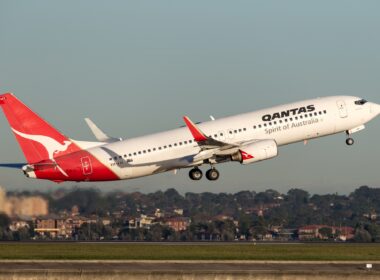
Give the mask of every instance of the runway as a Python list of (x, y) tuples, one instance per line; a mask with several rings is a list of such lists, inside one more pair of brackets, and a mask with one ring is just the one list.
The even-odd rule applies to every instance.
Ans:
[(280, 262), (272, 261), (0, 261), (0, 279), (48, 279), (115, 279), (194, 279), (229, 279), (233, 278), (244, 279), (306, 279), (324, 279), (328, 278), (335, 279), (368, 279), (380, 279), (380, 262), (372, 262), (373, 268), (368, 270), (365, 262), (302, 262), (284, 261)]

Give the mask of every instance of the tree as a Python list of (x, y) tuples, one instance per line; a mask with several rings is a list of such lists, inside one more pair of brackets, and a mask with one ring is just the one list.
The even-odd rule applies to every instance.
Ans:
[(369, 233), (371, 235), (373, 243), (374, 242), (380, 242), (380, 226), (374, 223), (368, 224), (370, 225), (365, 226), (365, 228)]
[(147, 234), (146, 239), (148, 241), (156, 241), (154, 242), (162, 241), (163, 237), (163, 227), (159, 224), (155, 224), (151, 226), (150, 229)]
[(372, 237), (368, 231), (362, 228), (358, 228), (355, 233), (354, 240), (356, 242), (367, 243), (372, 242)]
[(11, 222), (10, 218), (5, 214), (4, 213), (0, 213), (0, 228), (6, 229), (7, 228), (8, 228)]

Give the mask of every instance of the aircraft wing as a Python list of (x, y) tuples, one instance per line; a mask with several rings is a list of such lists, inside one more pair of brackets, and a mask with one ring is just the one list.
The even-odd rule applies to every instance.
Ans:
[(183, 118), (192, 135), (194, 139), (202, 150), (206, 150), (215, 149), (217, 148), (221, 150), (224, 150), (236, 147), (238, 147), (237, 145), (228, 143), (214, 139), (208, 136), (201, 131), (187, 116), (183, 117)]
[(199, 146), (201, 150), (198, 154), (194, 156), (194, 162), (197, 162), (205, 160), (209, 160), (216, 157), (227, 157), (239, 151), (243, 146), (260, 141), (261, 140), (255, 140), (245, 141), (233, 144), (232, 143), (228, 143), (214, 139), (208, 136), (204, 133), (186, 116), (183, 118), (195, 141)]

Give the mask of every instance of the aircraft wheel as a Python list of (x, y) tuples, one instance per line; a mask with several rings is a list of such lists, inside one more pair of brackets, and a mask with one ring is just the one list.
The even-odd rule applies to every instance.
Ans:
[(354, 143), (354, 139), (350, 138), (348, 138), (346, 139), (346, 143), (348, 146), (352, 146)]
[(215, 181), (219, 178), (220, 174), (219, 171), (213, 168), (209, 170), (206, 173), (206, 178), (211, 181)]
[(203, 175), (202, 171), (198, 168), (195, 168), (191, 169), (189, 173), (189, 177), (193, 180), (197, 181), (201, 179)]

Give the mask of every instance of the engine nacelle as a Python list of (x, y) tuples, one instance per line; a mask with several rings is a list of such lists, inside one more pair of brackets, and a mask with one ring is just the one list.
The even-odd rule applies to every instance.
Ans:
[(249, 164), (276, 157), (278, 154), (278, 150), (277, 143), (273, 140), (262, 140), (242, 147), (239, 151), (231, 156), (231, 160), (240, 162), (242, 164)]

